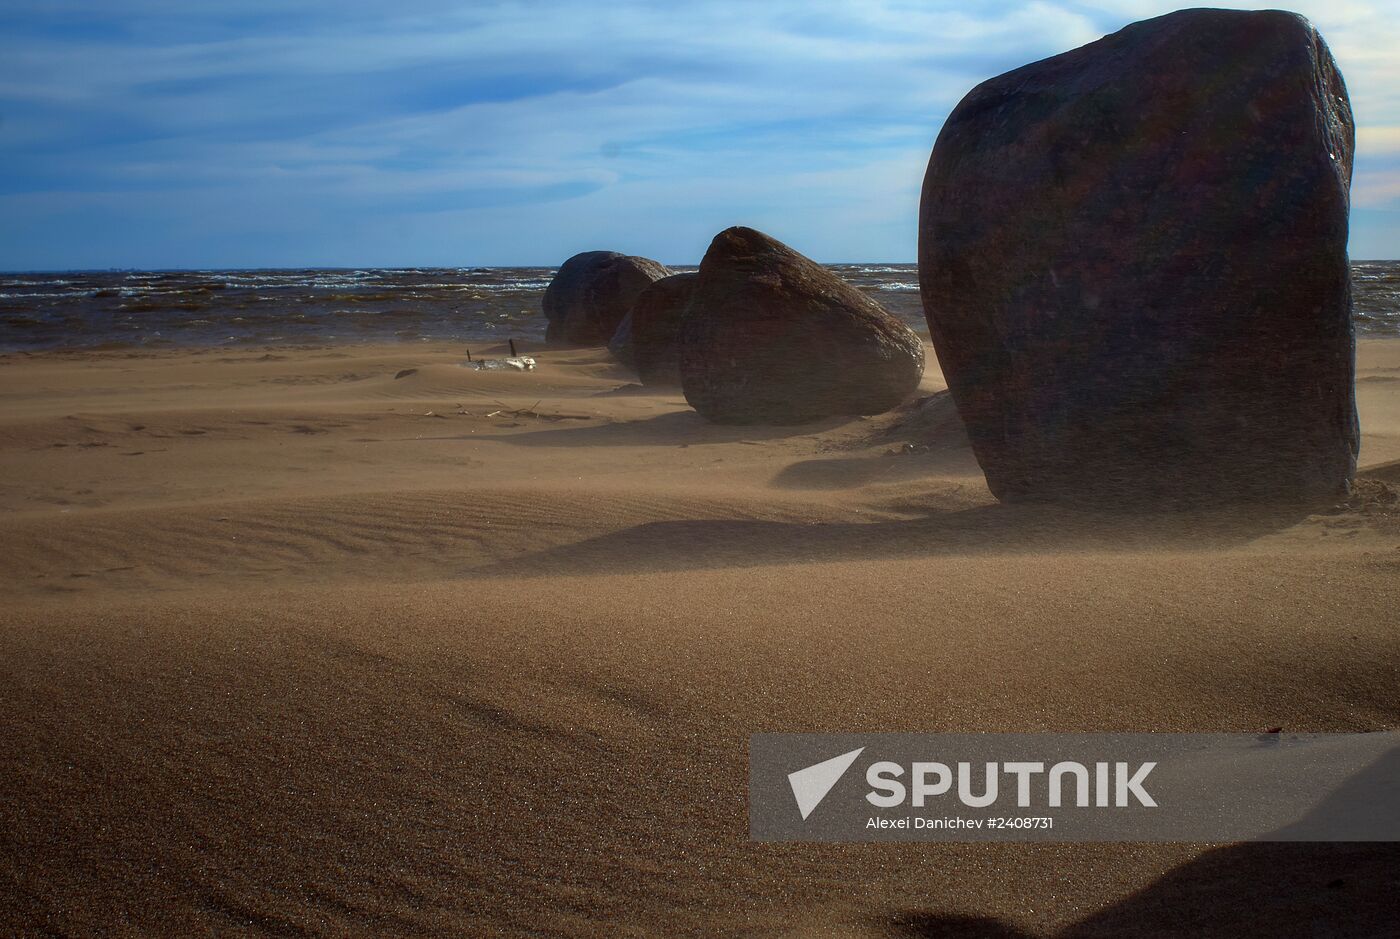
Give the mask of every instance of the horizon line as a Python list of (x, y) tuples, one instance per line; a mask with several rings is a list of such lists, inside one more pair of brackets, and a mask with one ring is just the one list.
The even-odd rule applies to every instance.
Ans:
[[(353, 265), (321, 265), (198, 267), (100, 267), (0, 269), (0, 276), (32, 274), (39, 275), (120, 273), (125, 272), (166, 273), (237, 272), (314, 270), (320, 271), (365, 270), (489, 270), (558, 269), (564, 262), (553, 264), (491, 264), (398, 266), (365, 264)], [(825, 266), (849, 266), (882, 264), (917, 267), (918, 261), (881, 260), (877, 261), (812, 261)], [(1373, 263), (1400, 263), (1400, 258), (1378, 258), (1348, 258), (1348, 264)], [(668, 268), (699, 267), (699, 262), (677, 262), (657, 261)]]

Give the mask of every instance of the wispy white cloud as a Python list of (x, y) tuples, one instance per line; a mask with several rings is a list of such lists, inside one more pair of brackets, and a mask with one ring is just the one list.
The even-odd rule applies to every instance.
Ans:
[[(618, 247), (678, 260), (692, 259), (718, 227), (741, 221), (785, 231), (809, 253), (835, 259), (912, 258), (919, 183), (932, 141), (949, 109), (977, 82), (1008, 68), (1082, 44), (1124, 24), (1174, 6), (1145, 0), (993, 0), (979, 5), (895, 0), (657, 3), (623, 0), (590, 8), (557, 0), (481, 4), (428, 0), (306, 0), (289, 13), (281, 0), (123, 0), (12, 0), (0, 17), (0, 207), (23, 221), (24, 234), (0, 241), (0, 265), (226, 263), (488, 263), (550, 261), (585, 247)], [(1400, 27), (1379, 3), (1331, 0), (1300, 4), (1325, 33), (1349, 80), (1361, 129), (1355, 203), (1364, 209), (1395, 208), (1396, 127), (1400, 127)], [(119, 220), (130, 222), (123, 238), (111, 238)]]

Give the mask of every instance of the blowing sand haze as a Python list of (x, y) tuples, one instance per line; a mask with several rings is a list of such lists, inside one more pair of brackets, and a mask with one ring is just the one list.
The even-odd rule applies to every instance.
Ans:
[[(1396, 841), (1144, 841), (958, 837), (961, 809), (927, 805), (945, 836), (919, 844), (755, 839), (749, 756), (754, 735), (1005, 734), (1235, 734), (1264, 754), (1321, 731), (1380, 741), (1400, 724), (1400, 268), (1398, 247), (1388, 136), (1396, 25), (1366, 4), (1308, 5), (1337, 62), (1308, 23), (1284, 14), (1191, 13), (1135, 25), (1080, 4), (985, 10), (844, 3), (824, 9), (635, 6), (617, 17), (560, 3), (472, 8), (408, 0), (391, 10), (302, 8), (279, 19), (174, 6), (15, 14), (16, 55), (0, 57), (9, 225), (1, 230), (0, 364), (0, 931), (4, 936), (779, 936), (794, 937), (1383, 936), (1400, 924)], [(817, 825), (868, 779), (856, 742), (780, 768), (773, 778), (793, 825)], [(1278, 784), (1309, 804), (1292, 833), (1362, 787), (1321, 792), (1292, 777)], [(1352, 190), (1351, 120), (1337, 70), (1359, 106)], [(1394, 751), (1364, 768), (1368, 785), (1395, 771)], [(1141, 768), (1120, 797), (1160, 790)]]
[[(1389, 846), (755, 845), (747, 841), (744, 795), (747, 737), (753, 731), (1377, 730), (1393, 727), (1399, 650), (1394, 627), (1400, 519), (1379, 501), (1325, 514), (1158, 517), (1129, 523), (1049, 508), (998, 506), (987, 490), (936, 369), (927, 371), (919, 405), (877, 418), (787, 428), (711, 426), (673, 394), (611, 393), (629, 378), (599, 350), (530, 351), (540, 368), (510, 375), (464, 369), (457, 348), (387, 347), (8, 356), (2, 369), (5, 527), (3, 830), (9, 863), (3, 930), (16, 934), (307, 932), (313, 934), (593, 933), (623, 923), (640, 932), (900, 935), (960, 918), (988, 918), (1027, 931), (1170, 932), (1184, 919), (1218, 935), (1289, 931), (1301, 916), (1379, 927), (1395, 914)], [(1400, 483), (1400, 350), (1384, 339), (1361, 344), (1362, 481)]]

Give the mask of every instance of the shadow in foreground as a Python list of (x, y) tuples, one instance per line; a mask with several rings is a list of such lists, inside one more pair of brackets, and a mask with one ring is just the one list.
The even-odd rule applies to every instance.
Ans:
[(1273, 937), (1376, 937), (1393, 934), (1400, 921), (1400, 843), (1248, 843), (1214, 850), (1173, 871), (1145, 889), (1062, 932), (1064, 939), (1117, 936)]
[[(1196, 939), (1237, 939), (1253, 935), (1280, 939), (1323, 937), (1393, 937), (1400, 923), (1400, 843), (1248, 843), (1212, 850), (1171, 872), (1139, 892), (1053, 935), (1061, 939), (1105, 939), (1123, 937), (1192, 937)], [(981, 937), (988, 939), (1026, 939), (1037, 935), (993, 919), (919, 911), (902, 911), (874, 923), (876, 933), (898, 939)]]
[[(1213, 850), (1171, 872), (1143, 890), (1065, 931), (1066, 939), (1128, 935), (1226, 937), (1249, 935), (1369, 937), (1395, 934), (1400, 928), (1400, 842), (1260, 841)], [(1400, 822), (1400, 750), (1396, 748), (1356, 774), (1296, 822), (1274, 833), (1274, 837), (1305, 838), (1353, 838), (1393, 831)]]
[(1027, 939), (1029, 934), (993, 919), (960, 915), (946, 915), (923, 912), (898, 912), (875, 924), (876, 928), (896, 939)]
[[(1396, 935), (1400, 924), (1400, 842), (1258, 841), (1214, 849), (1173, 870), (1145, 888), (1057, 933), (1058, 939), (1105, 939), (1109, 937), (1198, 937), (1228, 939), (1245, 936), (1294, 937), (1376, 937)], [(1400, 749), (1393, 750), (1363, 769), (1296, 822), (1274, 832), (1271, 837), (1356, 837), (1394, 831), (1400, 820)], [(878, 926), (894, 937), (1014, 937), (1028, 935), (1000, 921), (926, 912), (900, 912)]]

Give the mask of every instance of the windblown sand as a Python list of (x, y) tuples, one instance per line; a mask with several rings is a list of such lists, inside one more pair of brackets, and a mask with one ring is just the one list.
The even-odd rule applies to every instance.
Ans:
[[(747, 840), (747, 736), (758, 731), (1375, 731), (1400, 725), (1400, 514), (1375, 500), (1330, 514), (1239, 513), (1142, 518), (1001, 507), (989, 496), (935, 368), (924, 379), (925, 404), (884, 416), (791, 428), (706, 426), (676, 395), (640, 391), (601, 351), (541, 352), (533, 374), (470, 371), (457, 348), (406, 346), (12, 355), (0, 359), (1, 590), (0, 933), (7, 935), (781, 935), (794, 936), (1387, 934), (1400, 920), (1400, 853), (1394, 846), (1202, 845), (760, 845)], [(1400, 342), (1368, 341), (1359, 351), (1364, 477), (1400, 482)]]

